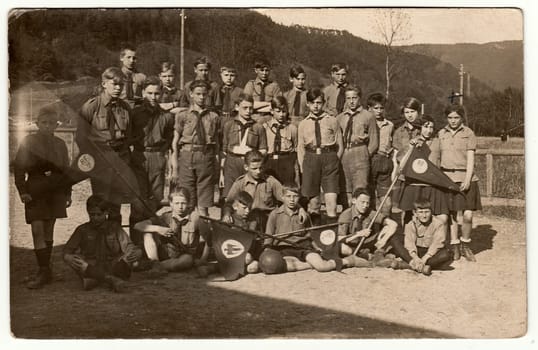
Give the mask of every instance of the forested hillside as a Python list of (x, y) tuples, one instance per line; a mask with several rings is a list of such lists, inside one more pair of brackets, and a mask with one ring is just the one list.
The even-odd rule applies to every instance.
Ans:
[[(11, 14), (9, 22), (9, 72), (12, 91), (34, 80), (59, 81), (73, 81), (87, 76), (97, 78), (104, 68), (118, 64), (119, 49), (126, 41), (138, 47), (140, 71), (150, 74), (156, 74), (160, 62), (167, 60), (179, 63), (180, 11), (171, 9), (97, 10), (70, 9), (66, 10), (45, 10)], [(274, 65), (274, 77), (285, 89), (289, 87), (287, 75), (290, 64), (299, 63), (307, 69), (310, 86), (320, 86), (328, 83), (330, 63), (341, 61), (347, 62), (351, 71), (351, 81), (361, 86), (365, 96), (371, 92), (384, 90), (384, 51), (381, 46), (352, 35), (345, 31), (326, 30), (307, 27), (288, 27), (274, 23), (269, 17), (244, 9), (191, 9), (186, 11), (185, 34), (186, 60), (186, 81), (192, 77), (192, 61), (201, 54), (209, 56), (214, 63), (212, 78), (218, 79), (217, 69), (220, 64), (235, 65), (239, 71), (238, 83), (243, 84), (253, 77), (252, 63), (256, 57), (267, 57)], [(447, 104), (449, 94), (459, 86), (458, 72), (452, 65), (424, 55), (398, 51), (396, 59), (398, 73), (391, 83), (393, 89), (388, 111), (389, 118), (399, 119), (398, 105), (405, 96), (416, 96), (425, 103), (425, 111), (440, 119), (443, 106)], [(490, 114), (487, 120), (480, 120), (478, 128), (483, 135), (498, 132), (490, 120), (495, 117)], [(474, 78), (472, 83), (475, 96), (489, 96), (493, 90)]]

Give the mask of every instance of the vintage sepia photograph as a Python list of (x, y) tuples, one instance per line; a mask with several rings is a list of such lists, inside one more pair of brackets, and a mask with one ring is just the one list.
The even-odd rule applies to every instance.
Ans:
[(11, 8), (7, 14), (8, 94), (7, 112), (9, 224), (9, 332), (15, 340), (86, 339), (498, 339), (526, 337), (528, 328), (526, 193), (524, 74), (524, 9), (511, 7), (139, 8)]

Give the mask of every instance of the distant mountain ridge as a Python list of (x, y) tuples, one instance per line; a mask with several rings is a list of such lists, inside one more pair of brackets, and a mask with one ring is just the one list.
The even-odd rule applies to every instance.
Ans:
[(523, 41), (501, 41), (482, 44), (461, 43), (463, 44), (420, 44), (398, 47), (403, 50), (412, 53), (416, 53), (433, 57), (450, 64), (458, 68), (460, 64), (464, 64), (464, 68), (466, 72), (470, 72), (471, 76), (478, 79), (492, 88), (499, 91), (511, 87), (519, 89), (523, 87), (524, 80), (523, 61)]

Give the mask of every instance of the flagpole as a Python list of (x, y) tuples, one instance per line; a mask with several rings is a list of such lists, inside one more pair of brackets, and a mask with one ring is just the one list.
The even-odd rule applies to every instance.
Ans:
[[(375, 213), (367, 228), (367, 229), (371, 229), (376, 219), (379, 214), (381, 209), (386, 201), (399, 177), (403, 168), (415, 146), (415, 145), (411, 144), (407, 152), (402, 159), (402, 160), (398, 166), (397, 173), (390, 186), (387, 192), (380, 203), (379, 208)], [(353, 252), (353, 255), (356, 255), (359, 250), (367, 237), (363, 236), (361, 240)], [(350, 241), (356, 238), (354, 234), (353, 236), (349, 237), (348, 240)]]

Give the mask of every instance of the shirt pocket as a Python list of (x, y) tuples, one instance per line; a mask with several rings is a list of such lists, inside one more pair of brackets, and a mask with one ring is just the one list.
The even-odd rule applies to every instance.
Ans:
[(97, 112), (95, 114), (92, 123), (94, 127), (98, 130), (108, 130), (107, 120), (107, 116), (106, 111), (102, 110), (103, 111)]
[(115, 113), (116, 117), (116, 128), (119, 128), (119, 130), (123, 131), (127, 130), (129, 122), (129, 116), (128, 112), (121, 110), (123, 111)]
[(190, 221), (189, 223), (182, 227), (181, 242), (183, 244), (186, 246), (190, 246), (194, 243), (195, 239), (195, 231), (194, 226)]
[(183, 127), (183, 135), (192, 136), (194, 135), (194, 131), (196, 127), (196, 120), (190, 118), (186, 118)]

